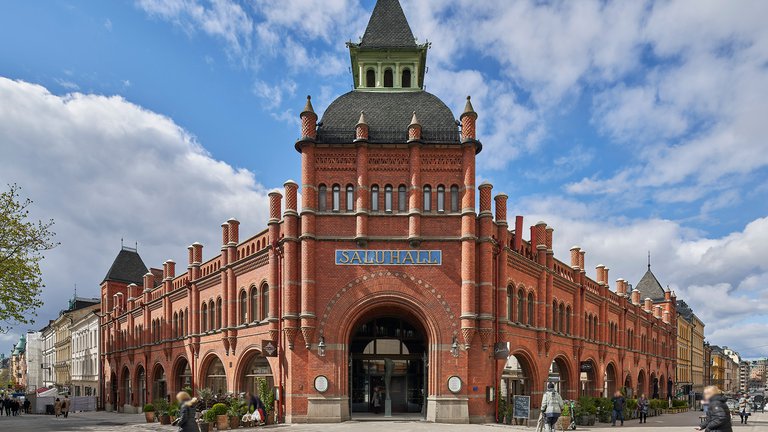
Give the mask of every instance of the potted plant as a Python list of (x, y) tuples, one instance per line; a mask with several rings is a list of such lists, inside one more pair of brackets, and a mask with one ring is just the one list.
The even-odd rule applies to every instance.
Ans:
[(154, 405), (150, 404), (147, 404), (143, 407), (143, 411), (145, 415), (145, 419), (147, 423), (153, 423), (155, 420), (155, 409)]
[(597, 407), (593, 398), (587, 397), (581, 397), (575, 411), (576, 419), (577, 424), (581, 426), (593, 426), (595, 422), (595, 418), (597, 410)]
[(172, 425), (178, 417), (179, 415), (180, 410), (180, 406), (178, 402), (174, 401), (169, 407), (169, 412), (171, 423)]
[(240, 424), (240, 419), (245, 413), (246, 408), (244, 400), (237, 398), (232, 398), (230, 401), (227, 413), (229, 417), (229, 425), (231, 429), (235, 429), (239, 428)]
[(514, 411), (513, 405), (509, 404), (506, 409), (505, 414), (505, 424), (510, 425), (513, 423)]
[(217, 403), (208, 411), (214, 413), (211, 415), (215, 416), (216, 426), (218, 430), (225, 430), (229, 428), (229, 418), (227, 414), (228, 408), (226, 404), (222, 403)]
[(562, 409), (560, 417), (558, 419), (558, 423), (557, 427), (561, 430), (565, 430), (569, 428), (571, 423), (571, 418), (570, 405), (565, 404)]
[(274, 413), (273, 411), (275, 399), (275, 395), (273, 389), (265, 378), (259, 378), (258, 384), (258, 388), (259, 396), (263, 403), (265, 407), (265, 413), (266, 417), (265, 422), (266, 424), (270, 424), (274, 423)]
[(163, 399), (159, 399), (154, 402), (155, 409), (161, 425), (168, 425), (171, 423), (169, 410), (170, 406), (167, 400)]
[(215, 413), (212, 409), (208, 409), (203, 411), (201, 420), (198, 424), (200, 432), (209, 432), (212, 428), (212, 424), (216, 421), (216, 417)]
[(498, 415), (497, 422), (500, 423), (505, 423), (505, 419), (507, 406), (507, 402), (505, 398), (500, 397), (501, 393), (500, 391), (497, 396), (498, 411)]

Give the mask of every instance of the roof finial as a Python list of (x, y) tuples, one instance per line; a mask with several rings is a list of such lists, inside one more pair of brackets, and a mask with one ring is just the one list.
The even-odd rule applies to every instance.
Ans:
[(123, 248), (124, 244), (124, 240), (121, 236), (121, 249)]
[(409, 127), (412, 126), (417, 126), (415, 125), (421, 126), (421, 125), (416, 115), (416, 111), (413, 111), (411, 123), (410, 123)]
[(364, 111), (360, 111), (360, 116), (358, 121), (358, 125), (367, 125), (367, 120), (365, 116)]
[(648, 265), (648, 270), (650, 270), (651, 266), (651, 253), (652, 252), (648, 251), (648, 262), (647, 267)]

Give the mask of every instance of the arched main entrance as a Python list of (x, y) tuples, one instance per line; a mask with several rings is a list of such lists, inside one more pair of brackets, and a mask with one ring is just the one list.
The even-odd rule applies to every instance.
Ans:
[(121, 404), (124, 408), (125, 405), (130, 405), (132, 400), (132, 389), (130, 376), (130, 372), (128, 368), (124, 366), (122, 376), (122, 388), (123, 392)]
[(562, 357), (558, 357), (553, 360), (550, 367), (548, 381), (552, 382), (555, 384), (557, 391), (561, 394), (563, 398), (573, 398), (574, 396), (569, 393), (572, 387), (572, 383), (569, 382), (570, 376), (570, 372), (566, 360)]
[(624, 390), (628, 398), (635, 398), (634, 390), (632, 386), (632, 379), (631, 375), (627, 374), (625, 378), (624, 385)]
[(647, 397), (647, 391), (645, 385), (645, 372), (641, 369), (638, 374), (637, 383), (637, 395), (638, 397), (644, 395)]
[(113, 411), (118, 411), (118, 379), (115, 373), (113, 372), (110, 378), (110, 403), (111, 401)]
[(383, 315), (375, 318), (368, 317), (354, 325), (350, 339), (350, 367), (349, 376), (351, 413), (358, 416), (368, 414), (378, 415), (411, 413), (413, 414), (426, 415), (427, 375), (426, 371), (427, 357), (427, 340), (425, 330), (414, 320)]
[(205, 388), (209, 389), (216, 395), (224, 395), (228, 392), (226, 373), (224, 366), (220, 358), (214, 354), (208, 362), (208, 366), (205, 368), (202, 376)]
[(580, 367), (581, 396), (599, 397), (597, 385), (597, 367), (594, 361), (592, 359), (581, 362)]

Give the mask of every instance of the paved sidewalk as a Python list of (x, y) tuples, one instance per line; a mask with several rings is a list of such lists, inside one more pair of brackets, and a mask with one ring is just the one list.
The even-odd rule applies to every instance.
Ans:
[[(67, 419), (41, 415), (28, 415), (16, 417), (0, 417), (0, 431), (7, 432), (64, 432), (75, 431), (98, 432), (176, 432), (176, 427), (145, 423), (143, 414), (121, 414), (102, 412), (72, 413)], [(338, 424), (279, 425), (257, 428), (240, 428), (241, 432), (271, 431), (278, 432), (352, 432), (363, 431), (386, 432), (491, 432), (516, 431), (534, 431), (535, 427), (509, 426), (496, 424), (482, 425), (456, 425), (436, 424), (414, 421), (380, 421), (355, 421)], [(601, 424), (591, 427), (579, 427), (577, 431), (599, 431), (609, 428), (627, 432), (691, 432), (698, 423), (699, 412), (690, 412), (685, 414), (667, 415), (649, 418), (648, 423), (643, 425), (638, 424), (637, 420), (627, 421), (624, 427), (611, 428), (610, 424)], [(734, 417), (734, 431), (739, 432), (768, 432), (768, 413), (758, 413), (752, 415), (749, 425), (740, 425), (738, 417)]]

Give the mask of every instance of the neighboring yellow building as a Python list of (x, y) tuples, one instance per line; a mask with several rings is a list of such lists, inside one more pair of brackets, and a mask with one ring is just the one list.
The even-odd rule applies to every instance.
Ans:
[(55, 364), (53, 364), (55, 384), (61, 390), (65, 392), (71, 392), (70, 385), (71, 387), (72, 345), (72, 340), (70, 328), (73, 324), (94, 311), (98, 311), (100, 307), (100, 299), (87, 299), (76, 297), (71, 300), (68, 309), (61, 312), (58, 318), (49, 325), (53, 329), (54, 335)]
[(677, 322), (678, 332), (677, 362), (676, 377), (678, 392), (682, 392), (688, 399), (690, 404), (700, 400), (705, 386), (704, 345), (704, 324), (693, 312), (684, 300), (678, 300), (677, 305), (678, 318)]

